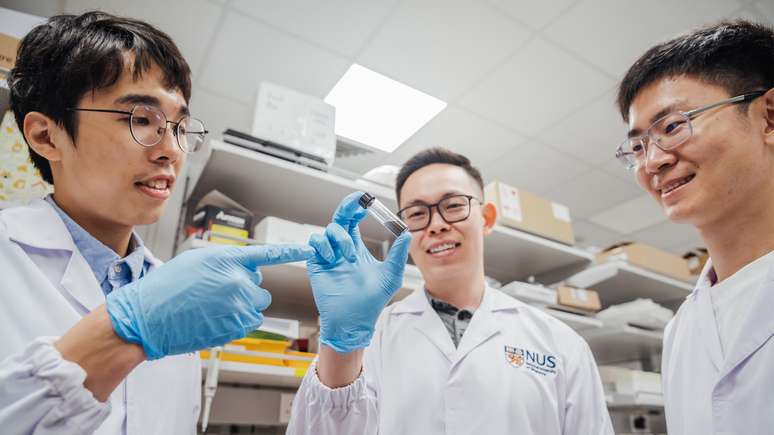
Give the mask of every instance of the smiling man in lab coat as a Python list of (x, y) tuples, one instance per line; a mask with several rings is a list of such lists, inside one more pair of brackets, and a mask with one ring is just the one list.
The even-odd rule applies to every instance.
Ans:
[(51, 197), (0, 211), (0, 431), (4, 434), (195, 434), (199, 409), (201, 376), (197, 350), (238, 338), (258, 327), (271, 297), (260, 285), (258, 266), (306, 259), (315, 253), (309, 246), (222, 247), (187, 252), (161, 266), (133, 231), (135, 225), (154, 223), (160, 217), (187, 154), (201, 147), (206, 131), (202, 123), (187, 113), (191, 87), (189, 67), (168, 35), (143, 22), (93, 11), (79, 16), (59, 15), (32, 30), (20, 43), (15, 69), (10, 74), (11, 105), (36, 167), (56, 191)]
[(771, 411), (774, 390), (774, 230), (774, 30), (765, 26), (740, 21), (715, 24), (652, 47), (631, 67), (620, 85), (618, 101), (621, 113), (631, 131), (616, 153), (623, 164), (634, 172), (641, 187), (661, 205), (671, 222), (695, 225), (711, 256), (693, 292), (688, 296), (665, 331), (662, 367), (667, 426), (670, 435), (743, 434), (770, 434), (774, 432), (774, 415)]
[[(596, 365), (587, 344), (569, 326), (486, 285), (483, 260), (484, 238), (494, 227), (497, 213), (495, 205), (483, 201), (483, 183), (480, 174), (465, 157), (437, 147), (417, 154), (404, 165), (398, 176), (396, 191), (400, 208), (399, 216), (410, 229), (395, 241), (384, 263), (372, 258), (363, 245), (356, 225), (366, 214), (358, 204), (359, 192), (344, 199), (324, 235), (311, 238), (319, 255), (307, 263), (321, 322), (321, 346), (319, 359), (306, 376), (294, 401), (288, 434), (424, 434), (538, 434), (542, 435), (579, 434), (587, 435), (612, 434), (612, 430)], [(425, 288), (381, 311), (400, 286), (408, 250), (425, 279)]]

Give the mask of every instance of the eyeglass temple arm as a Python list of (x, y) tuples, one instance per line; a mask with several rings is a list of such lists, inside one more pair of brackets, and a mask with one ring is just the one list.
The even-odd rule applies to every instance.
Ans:
[(732, 104), (750, 101), (751, 100), (765, 93), (767, 91), (758, 91), (754, 92), (741, 95), (725, 100), (704, 107), (683, 113), (690, 118), (711, 109), (727, 104)]

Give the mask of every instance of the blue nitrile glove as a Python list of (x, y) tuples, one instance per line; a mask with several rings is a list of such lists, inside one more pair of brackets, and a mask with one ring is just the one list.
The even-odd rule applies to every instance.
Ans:
[(141, 279), (108, 294), (106, 307), (116, 334), (126, 341), (141, 344), (149, 360), (161, 358), (165, 356), (190, 352), (222, 344), (243, 337), (260, 326), (263, 320), (262, 312), (271, 304), (271, 295), (259, 285), (263, 279), (257, 267), (306, 260), (316, 255), (313, 248), (302, 245), (266, 245), (245, 247), (233, 246), (216, 247), (192, 250), (181, 254)]
[(309, 242), (317, 252), (316, 256), (307, 261), (308, 271), (321, 323), (320, 338), (322, 343), (341, 353), (346, 353), (369, 346), (378, 316), (402, 284), (411, 238), (407, 231), (396, 239), (384, 262), (377, 261), (369, 252), (362, 241), (357, 224), (368, 214), (357, 202), (363, 193), (358, 191), (348, 196), (342, 201), (334, 214), (332, 223), (328, 225), (324, 235), (314, 234)]

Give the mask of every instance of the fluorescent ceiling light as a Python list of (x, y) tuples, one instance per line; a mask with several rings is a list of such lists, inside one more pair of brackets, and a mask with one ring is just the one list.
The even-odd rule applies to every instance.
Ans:
[(335, 134), (387, 152), (392, 152), (446, 107), (447, 103), (357, 64), (353, 64), (325, 98), (325, 102), (336, 107)]

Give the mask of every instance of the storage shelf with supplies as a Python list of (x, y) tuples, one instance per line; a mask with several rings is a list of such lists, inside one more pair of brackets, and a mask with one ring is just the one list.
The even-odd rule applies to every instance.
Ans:
[(599, 294), (604, 307), (633, 300), (639, 298), (649, 298), (656, 302), (678, 302), (685, 298), (693, 289), (692, 284), (669, 277), (617, 260), (594, 265), (564, 280), (569, 285), (582, 288), (592, 288)]
[[(317, 170), (218, 140), (211, 140), (203, 151), (193, 155), (189, 172), (188, 198), (199, 198), (213, 189), (219, 190), (255, 213), (264, 216), (274, 216), (302, 223), (326, 226), (339, 202), (348, 194), (356, 190), (369, 191), (393, 211), (398, 209), (392, 188)], [(504, 283), (575, 265), (581, 266), (590, 263), (594, 256), (585, 251), (521, 231), (497, 225), (490, 235), (485, 238), (485, 265), (487, 274)], [(365, 219), (360, 226), (364, 237), (374, 240), (388, 240), (391, 236), (381, 225), (371, 219)]]
[[(219, 383), (227, 383), (274, 387), (297, 388), (300, 386), (303, 376), (299, 376), (299, 370), (294, 368), (259, 364), (246, 363), (231, 361), (219, 361)], [(209, 366), (209, 361), (203, 359), (202, 364), (202, 372), (204, 377)]]
[(625, 395), (615, 394), (611, 394), (606, 396), (606, 401), (609, 409), (618, 411), (631, 410), (663, 410), (663, 396), (656, 399), (644, 400)]
[(562, 321), (573, 329), (578, 332), (593, 329), (599, 329), (603, 327), (603, 322), (593, 317), (571, 313), (548, 307), (544, 307), (543, 311)]
[(610, 326), (604, 324), (603, 328), (586, 330), (579, 332), (587, 341), (595, 357), (597, 364), (613, 364), (643, 359), (660, 352), (662, 347), (663, 331), (653, 331), (622, 324)]

